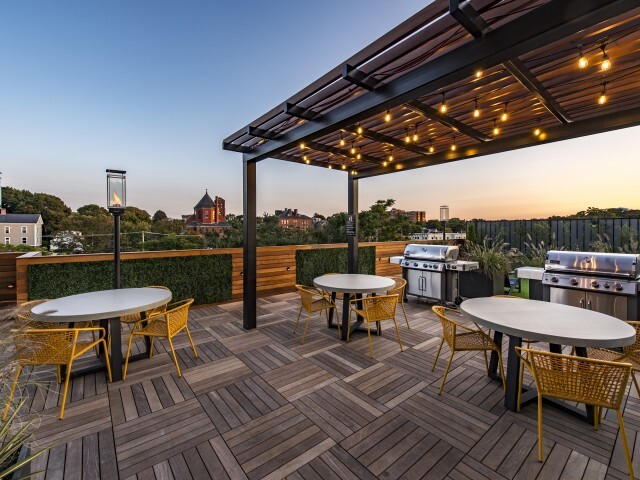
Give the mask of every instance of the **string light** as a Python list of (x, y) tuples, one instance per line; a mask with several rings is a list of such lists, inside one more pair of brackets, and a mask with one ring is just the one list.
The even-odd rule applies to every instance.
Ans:
[(429, 153), (434, 153), (435, 149), (436, 148), (432, 145), (432, 141), (430, 138), (429, 143), (429, 150), (428, 148)]
[(345, 146), (345, 140), (344, 140), (342, 132), (340, 134), (340, 139), (339, 144), (341, 147)]
[(301, 150), (304, 150), (306, 147), (304, 143), (300, 143), (299, 146)]
[(542, 132), (540, 126), (540, 118), (538, 118), (537, 123), (537, 125), (533, 132), (535, 136), (540, 136), (540, 135)]
[(357, 131), (358, 135), (361, 135), (363, 132), (363, 130), (361, 126), (359, 125), (358, 124)]
[(495, 136), (499, 135), (500, 131), (500, 130), (497, 125), (497, 121), (495, 119), (494, 122), (493, 135)]
[(442, 100), (441, 104), (440, 109), (439, 109), (441, 113), (446, 113), (447, 111), (447, 106), (445, 100), (445, 94), (443, 91), (442, 96)]
[(333, 169), (333, 168), (332, 164), (329, 164), (328, 167), (328, 169)]
[(386, 167), (387, 165), (387, 161), (383, 161), (382, 165), (384, 166), (382, 167)]
[(355, 175), (353, 176), (357, 175), (357, 170), (353, 170), (351, 171), (352, 175)]
[(606, 52), (606, 44), (601, 45), (602, 53), (602, 58), (601, 69), (602, 71), (606, 71), (610, 69), (612, 65), (608, 55)]
[(579, 51), (579, 55), (578, 64), (579, 68), (583, 69), (587, 67), (589, 62), (588, 62), (587, 58), (583, 55), (582, 49), (582, 45), (578, 45)]
[(346, 170), (346, 165), (343, 163), (341, 166), (342, 171), (343, 170)]
[(359, 160), (360, 160), (362, 156), (361, 153), (361, 149), (359, 146), (358, 150), (358, 154), (357, 152), (356, 159)]
[(483, 73), (483, 71), (479, 69), (477, 71), (476, 69), (474, 76), (475, 74), (475, 78), (477, 78), (477, 79), (481, 77), (482, 77)]
[(480, 116), (480, 112), (478, 106), (478, 100), (477, 98), (473, 101), (475, 101), (475, 107), (473, 112), (473, 116), (476, 118), (478, 118)]
[(310, 161), (307, 155), (304, 155), (303, 158), (306, 164), (309, 164), (310, 162)]
[(391, 117), (392, 118), (389, 110), (387, 110), (384, 119), (387, 123), (391, 121)]
[(394, 159), (393, 154), (393, 148), (392, 148), (389, 155), (388, 160), (389, 162), (393, 162)]
[(416, 124), (413, 137), (413, 141), (416, 142), (417, 142), (419, 138), (418, 133), (418, 128)]
[(500, 118), (503, 122), (507, 121), (508, 117), (508, 103), (505, 103), (505, 107), (503, 112), (502, 113)]
[(602, 91), (600, 96), (598, 99), (598, 103), (599, 105), (603, 105), (605, 104), (607, 100), (606, 93), (606, 82), (602, 84)]
[(411, 139), (411, 137), (409, 135), (408, 129), (405, 129), (405, 143), (410, 143)]
[(354, 144), (353, 140), (352, 143), (350, 151), (351, 154), (354, 155), (356, 154), (356, 149), (354, 145)]
[(452, 138), (452, 142), (451, 147), (450, 146), (451, 151), (456, 151), (457, 147), (455, 141), (455, 134)]

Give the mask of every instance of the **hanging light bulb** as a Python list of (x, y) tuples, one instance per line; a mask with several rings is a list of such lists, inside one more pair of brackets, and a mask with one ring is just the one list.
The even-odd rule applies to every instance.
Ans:
[(429, 153), (434, 153), (435, 149), (436, 148), (432, 145), (432, 141), (430, 138), (429, 143), (429, 147), (428, 149)]
[(358, 124), (357, 131), (358, 135), (361, 135), (363, 132), (363, 130), (361, 126), (359, 125)]
[(384, 118), (385, 122), (390, 122), (391, 120), (391, 115), (389, 109), (388, 111), (387, 109), (386, 114)]
[(341, 147), (345, 146), (345, 140), (344, 140), (342, 132), (340, 134), (340, 139), (339, 144)]
[(346, 169), (346, 165), (344, 163), (341, 165), (341, 169), (344, 170)]
[(443, 91), (442, 96), (442, 100), (441, 104), (440, 109), (439, 109), (441, 113), (446, 113), (447, 111), (447, 106), (445, 100), (445, 94)]
[(305, 143), (301, 142), (299, 145), (300, 149), (303, 150), (306, 148)]
[(353, 140), (352, 143), (350, 151), (351, 154), (354, 155), (356, 154), (356, 149), (354, 145), (354, 144)]
[(483, 70), (478, 69), (477, 71), (476, 69), (474, 76), (475, 74), (475, 78), (477, 78), (477, 79), (481, 77), (482, 77), (483, 72), (481, 71)]
[(599, 105), (603, 105), (605, 104), (607, 100), (606, 91), (606, 82), (602, 84), (602, 91), (600, 96), (598, 99), (598, 103)]
[(608, 55), (606, 52), (606, 44), (603, 44), (601, 47), (603, 55), (602, 58), (601, 69), (602, 71), (606, 71), (610, 69), (612, 65)]
[(384, 166), (382, 167), (386, 167), (387, 165), (387, 161), (383, 161), (382, 165)]
[(495, 119), (494, 122), (493, 135), (495, 136), (499, 135), (500, 131), (500, 130), (497, 125), (497, 121)]
[(410, 143), (411, 139), (411, 137), (409, 135), (408, 129), (405, 129), (405, 143)]
[(356, 159), (359, 160), (360, 160), (362, 156), (361, 153), (361, 149), (359, 146), (358, 150), (358, 154), (357, 152)]
[(419, 138), (418, 133), (418, 128), (416, 124), (414, 134), (412, 140), (414, 141), (412, 142), (417, 142)]
[(352, 175), (355, 175), (353, 176), (357, 175), (357, 170), (353, 170), (351, 171)]
[(450, 148), (452, 152), (453, 151), (456, 151), (457, 147), (455, 141), (455, 134), (452, 139), (452, 143)]
[(540, 118), (538, 118), (537, 123), (537, 125), (533, 132), (533, 133), (535, 136), (539, 136), (542, 132), (540, 126)]
[(328, 169), (332, 169), (333, 168), (332, 164), (329, 164), (328, 167)]
[(473, 113), (474, 118), (478, 118), (480, 116), (480, 112), (478, 106), (478, 100), (476, 97), (475, 102), (475, 107)]
[(579, 55), (578, 64), (579, 68), (583, 69), (587, 67), (589, 62), (588, 62), (587, 58), (583, 55), (582, 49), (582, 45), (579, 45)]
[(393, 162), (394, 159), (393, 154), (393, 148), (392, 148), (388, 157), (388, 161), (391, 162)]
[(310, 161), (307, 155), (304, 155), (303, 158), (306, 164), (309, 164), (310, 162)]
[(508, 117), (508, 103), (505, 103), (505, 107), (503, 112), (502, 113), (500, 118), (503, 122), (507, 121)]

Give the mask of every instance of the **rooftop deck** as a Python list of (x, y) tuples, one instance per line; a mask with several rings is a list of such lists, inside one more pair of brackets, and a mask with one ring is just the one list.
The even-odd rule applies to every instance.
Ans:
[[(296, 293), (259, 299), (259, 329), (245, 332), (241, 325), (242, 306), (239, 302), (191, 310), (190, 326), (201, 358), (195, 359), (185, 334), (174, 339), (184, 377), (179, 379), (163, 345), (156, 344), (154, 358), (131, 363), (126, 381), (108, 384), (102, 372), (74, 379), (64, 420), (58, 420), (59, 389), (51, 368), (36, 371), (41, 388), (29, 387), (30, 408), (41, 417), (36, 443), (53, 448), (34, 463), (34, 470), (47, 469), (40, 479), (243, 479), (367, 479), (371, 478), (488, 479), (628, 479), (615, 414), (607, 413), (600, 430), (549, 407), (545, 407), (545, 463), (537, 462), (536, 407), (529, 404), (520, 415), (504, 410), (501, 384), (485, 376), (482, 354), (456, 354), (443, 395), (436, 395), (448, 352), (444, 352), (433, 374), (430, 369), (440, 340), (441, 326), (426, 304), (407, 303), (412, 329), (399, 322), (405, 350), (401, 353), (388, 325), (382, 337), (374, 337), (375, 361), (369, 358), (366, 334), (356, 333), (348, 345), (338, 340), (336, 332), (315, 316), (304, 346), (292, 329), (300, 304)], [(624, 413), (635, 469), (640, 472), (640, 402), (632, 389)]]

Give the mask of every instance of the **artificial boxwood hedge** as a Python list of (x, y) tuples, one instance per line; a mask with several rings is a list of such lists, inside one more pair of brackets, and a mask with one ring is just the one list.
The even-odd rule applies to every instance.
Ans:
[[(298, 250), (296, 253), (296, 283), (311, 286), (313, 283), (314, 278), (329, 273), (347, 273), (348, 264), (347, 261), (347, 248), (324, 248), (312, 250)], [(375, 246), (368, 246), (364, 247), (359, 247), (358, 253), (359, 259), (359, 273), (366, 274), (375, 274), (375, 267), (376, 251)]]
[[(174, 300), (194, 298), (196, 304), (206, 304), (227, 301), (232, 298), (232, 258), (230, 254), (186, 256), (125, 260), (121, 262), (121, 284), (123, 288), (141, 287), (151, 285), (162, 285), (170, 288)], [(113, 288), (113, 261), (95, 261), (69, 263), (29, 265), (27, 271), (28, 295), (29, 300), (45, 298), (57, 298), (70, 295)]]

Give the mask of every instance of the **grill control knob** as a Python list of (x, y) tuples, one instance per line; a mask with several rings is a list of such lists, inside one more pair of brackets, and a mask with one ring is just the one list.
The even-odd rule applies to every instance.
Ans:
[(427, 264), (423, 264), (423, 268), (427, 268), (430, 266)]
[(603, 286), (605, 289), (609, 289), (610, 288), (610, 284), (608, 283), (604, 283)]
[(623, 290), (623, 286), (620, 283), (616, 282), (615, 282), (613, 286), (613, 288), (617, 291), (621, 291)]
[(558, 277), (553, 276), (552, 278), (551, 276), (551, 282), (554, 283), (558, 283)]
[(599, 282), (594, 280), (594, 281), (591, 282), (591, 286), (594, 288), (599, 288), (600, 286)]
[(575, 278), (573, 278), (570, 280), (570, 284), (574, 286), (577, 286), (578, 284), (578, 280)]
[(414, 263), (414, 267), (418, 267), (418, 263)]
[(457, 268), (457, 266), (455, 265), (451, 265), (450, 268), (454, 270), (458, 269)]

